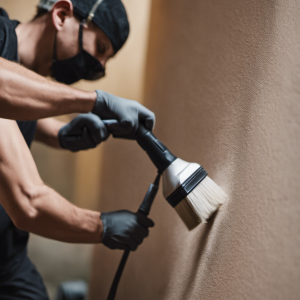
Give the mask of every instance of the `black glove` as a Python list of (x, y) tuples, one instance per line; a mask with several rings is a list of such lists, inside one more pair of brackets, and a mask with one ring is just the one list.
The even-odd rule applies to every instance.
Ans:
[(152, 130), (154, 126), (155, 121), (155, 117), (154, 113), (149, 110), (138, 102), (118, 97), (108, 93), (98, 90), (97, 91), (97, 99), (95, 105), (92, 112), (97, 115), (103, 119), (113, 119), (118, 120), (119, 124), (108, 125), (108, 128), (115, 138), (116, 137), (131, 139), (134, 139), (136, 131), (141, 121), (147, 129)]
[(109, 132), (106, 127), (102, 121), (98, 116), (91, 113), (81, 114), (76, 117), (69, 123), (64, 126), (59, 130), (58, 135), (59, 140), (61, 148), (67, 149), (73, 152), (94, 148), (101, 142), (106, 140), (109, 136)]
[(101, 213), (101, 217), (103, 224), (103, 236), (102, 243), (107, 247), (111, 249), (117, 249), (135, 251), (140, 244), (142, 243), (144, 238), (148, 236), (149, 232), (148, 227), (153, 227), (154, 225), (153, 221), (145, 216), (141, 214), (131, 212), (126, 210), (117, 211), (104, 213)]

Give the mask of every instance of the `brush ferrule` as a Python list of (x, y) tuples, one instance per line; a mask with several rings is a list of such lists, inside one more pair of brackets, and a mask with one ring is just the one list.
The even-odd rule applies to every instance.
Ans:
[(188, 178), (172, 193), (167, 197), (167, 200), (172, 207), (175, 207), (180, 202), (189, 194), (191, 193), (194, 188), (198, 186), (198, 185), (207, 175), (207, 173), (201, 165), (192, 175)]

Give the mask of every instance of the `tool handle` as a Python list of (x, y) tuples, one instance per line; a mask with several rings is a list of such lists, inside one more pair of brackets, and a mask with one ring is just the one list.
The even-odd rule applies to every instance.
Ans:
[[(156, 138), (152, 132), (146, 129), (144, 125), (140, 124), (136, 133), (136, 137), (135, 138), (138, 143), (146, 152), (151, 160), (157, 168), (161, 174), (173, 161), (177, 159), (161, 141)], [(118, 124), (118, 120), (102, 120), (109, 130), (109, 125)]]
[(145, 150), (151, 160), (158, 170), (158, 171), (162, 173), (173, 161), (177, 159), (161, 141), (157, 139), (153, 133), (145, 128), (143, 125), (140, 125), (137, 131), (137, 135), (136, 140), (141, 147)]
[[(151, 183), (145, 196), (143, 201), (138, 210), (138, 213), (148, 216), (153, 202), (159, 188), (159, 182), (161, 174), (159, 173), (156, 178), (153, 184)], [(129, 255), (131, 251), (125, 250), (121, 260), (115, 276), (111, 287), (109, 293), (107, 300), (114, 300), (120, 279)]]

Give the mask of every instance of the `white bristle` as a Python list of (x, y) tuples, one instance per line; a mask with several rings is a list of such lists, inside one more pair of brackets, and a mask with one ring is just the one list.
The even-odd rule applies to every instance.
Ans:
[(201, 222), (198, 217), (193, 210), (189, 204), (185, 197), (175, 208), (175, 209), (178, 214), (189, 230), (191, 230), (194, 228)]
[(214, 212), (218, 209), (220, 205), (224, 203), (227, 198), (227, 196), (223, 190), (212, 180), (207, 176), (203, 181), (198, 184), (198, 186), (194, 188), (192, 192), (175, 207), (176, 211), (179, 215), (188, 228), (190, 230), (197, 226), (201, 222), (206, 222)]

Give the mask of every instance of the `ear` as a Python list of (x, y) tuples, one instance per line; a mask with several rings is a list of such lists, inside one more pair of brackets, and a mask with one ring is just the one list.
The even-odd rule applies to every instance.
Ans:
[(60, 31), (62, 28), (66, 19), (72, 17), (73, 15), (73, 5), (71, 1), (69, 0), (61, 0), (57, 2), (56, 2), (51, 11), (52, 16), (52, 20), (53, 24), (57, 31)]

